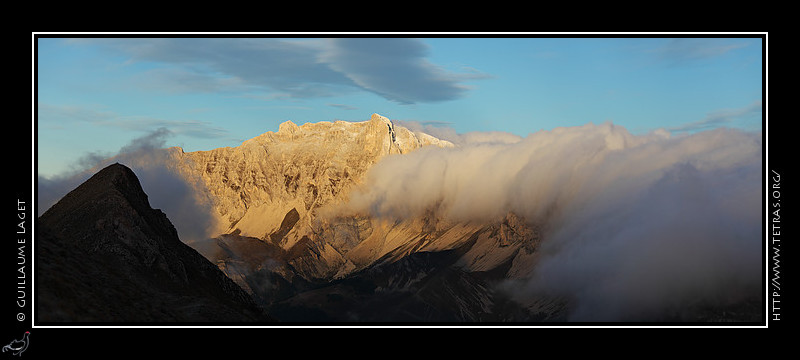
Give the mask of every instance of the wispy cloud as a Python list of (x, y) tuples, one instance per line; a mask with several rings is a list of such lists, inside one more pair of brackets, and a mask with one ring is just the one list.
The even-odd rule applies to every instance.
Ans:
[(248, 88), (243, 80), (237, 77), (229, 76), (216, 76), (203, 74), (178, 67), (163, 68), (148, 70), (136, 77), (133, 81), (134, 84), (146, 90), (151, 90), (174, 93), (208, 93), (226, 91), (246, 91)]
[(675, 127), (667, 129), (673, 132), (691, 132), (710, 129), (718, 127), (729, 126), (742, 119), (762, 113), (763, 109), (761, 99), (745, 107), (734, 109), (725, 109), (712, 112), (708, 114), (701, 120)]
[(531, 57), (535, 59), (554, 59), (558, 58), (562, 56), (563, 55), (555, 51), (547, 50), (543, 50), (545, 51), (538, 51), (532, 54)]
[(159, 128), (168, 128), (173, 134), (197, 138), (209, 139), (214, 138), (225, 138), (229, 136), (228, 130), (213, 125), (207, 122), (196, 120), (167, 120), (144, 116), (125, 116), (97, 107), (55, 105), (37, 102), (38, 124), (56, 128), (78, 123), (84, 123), (95, 126), (101, 126), (114, 127), (126, 130), (149, 132)]
[(734, 50), (746, 47), (750, 44), (742, 39), (720, 39), (681, 38), (671, 39), (658, 48), (649, 51), (656, 55), (658, 59), (672, 65), (677, 65), (722, 56)]
[(38, 102), (37, 105), (37, 111), (38, 119), (40, 124), (45, 123), (49, 126), (54, 126), (58, 127), (62, 125), (77, 122), (84, 122), (94, 124), (104, 124), (117, 116), (114, 112), (94, 107), (67, 105), (54, 105)]
[(356, 110), (359, 108), (350, 105), (342, 104), (326, 104), (329, 106), (340, 109), (345, 110)]
[(168, 91), (216, 91), (247, 88), (251, 90), (268, 92), (294, 98), (327, 97), (355, 91), (369, 91), (392, 101), (407, 104), (453, 100), (465, 96), (470, 88), (462, 82), (487, 77), (476, 70), (467, 70), (463, 73), (450, 72), (428, 61), (428, 48), (421, 40), (396, 38), (355, 38), (299, 41), (267, 38), (215, 39), (191, 38), (186, 39), (168, 38), (144, 39), (121, 38), (117, 39), (79, 39), (70, 41), (72, 45), (89, 44), (98, 45), (120, 52), (127, 57), (126, 64), (144, 62), (158, 64), (158, 69), (145, 71), (138, 82), (144, 86), (158, 87)]

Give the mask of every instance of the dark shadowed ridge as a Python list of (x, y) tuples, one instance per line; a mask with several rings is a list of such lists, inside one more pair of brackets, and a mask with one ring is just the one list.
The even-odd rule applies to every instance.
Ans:
[(77, 322), (82, 323), (105, 322), (159, 323), (164, 322), (215, 322), (232, 323), (273, 321), (253, 301), (251, 297), (198, 252), (181, 242), (174, 227), (163, 212), (152, 208), (135, 174), (126, 166), (114, 164), (105, 168), (65, 196), (38, 219), (36, 249), (36, 322), (41, 323)]

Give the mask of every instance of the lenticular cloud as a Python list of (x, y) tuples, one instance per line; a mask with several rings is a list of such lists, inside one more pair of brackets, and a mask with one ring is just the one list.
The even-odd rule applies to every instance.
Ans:
[(571, 300), (571, 320), (635, 320), (710, 301), (722, 303), (759, 293), (761, 258), (761, 196), (762, 144), (760, 134), (723, 129), (675, 137), (660, 132), (636, 137), (621, 127), (608, 123), (536, 132), (515, 143), (469, 143), (452, 149), (425, 148), (407, 155), (387, 157), (371, 169), (364, 187), (353, 193), (349, 206), (353, 211), (391, 217), (414, 216), (430, 209), (455, 221), (493, 220), (511, 210), (544, 229), (539, 262), (522, 290), (531, 294), (547, 294)]

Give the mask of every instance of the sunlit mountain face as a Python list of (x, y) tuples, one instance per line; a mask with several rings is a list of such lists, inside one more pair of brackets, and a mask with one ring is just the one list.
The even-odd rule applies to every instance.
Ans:
[[(236, 146), (188, 153), (179, 148), (157, 148), (122, 153), (107, 161), (125, 163), (138, 177), (150, 203), (166, 215), (180, 240), (195, 250), (270, 317), (284, 323), (628, 323), (761, 322), (761, 222), (760, 215), (762, 152), (761, 135), (726, 128), (678, 136), (661, 131), (639, 136), (611, 123), (558, 128), (518, 138), (494, 132), (450, 142), (376, 114), (361, 122), (288, 123)], [(158, 249), (145, 251), (145, 263), (156, 264), (164, 255)], [(119, 240), (133, 247), (150, 235)], [(76, 214), (69, 221), (88, 221)]]

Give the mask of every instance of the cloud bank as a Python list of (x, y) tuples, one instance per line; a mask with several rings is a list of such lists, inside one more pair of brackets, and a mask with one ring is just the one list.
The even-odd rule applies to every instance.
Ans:
[(684, 308), (707, 303), (720, 304), (759, 294), (761, 278), (761, 192), (762, 146), (760, 134), (721, 129), (677, 137), (661, 132), (636, 137), (624, 129), (609, 123), (537, 132), (515, 143), (478, 142), (451, 149), (425, 148), (407, 155), (387, 157), (370, 170), (364, 187), (354, 192), (348, 205), (350, 211), (395, 218), (414, 216), (432, 208), (442, 215), (458, 221), (484, 221), (496, 219), (511, 210), (544, 229), (539, 262), (527, 281), (513, 291), (529, 296), (554, 296), (571, 301), (570, 321), (626, 321), (670, 316)]

